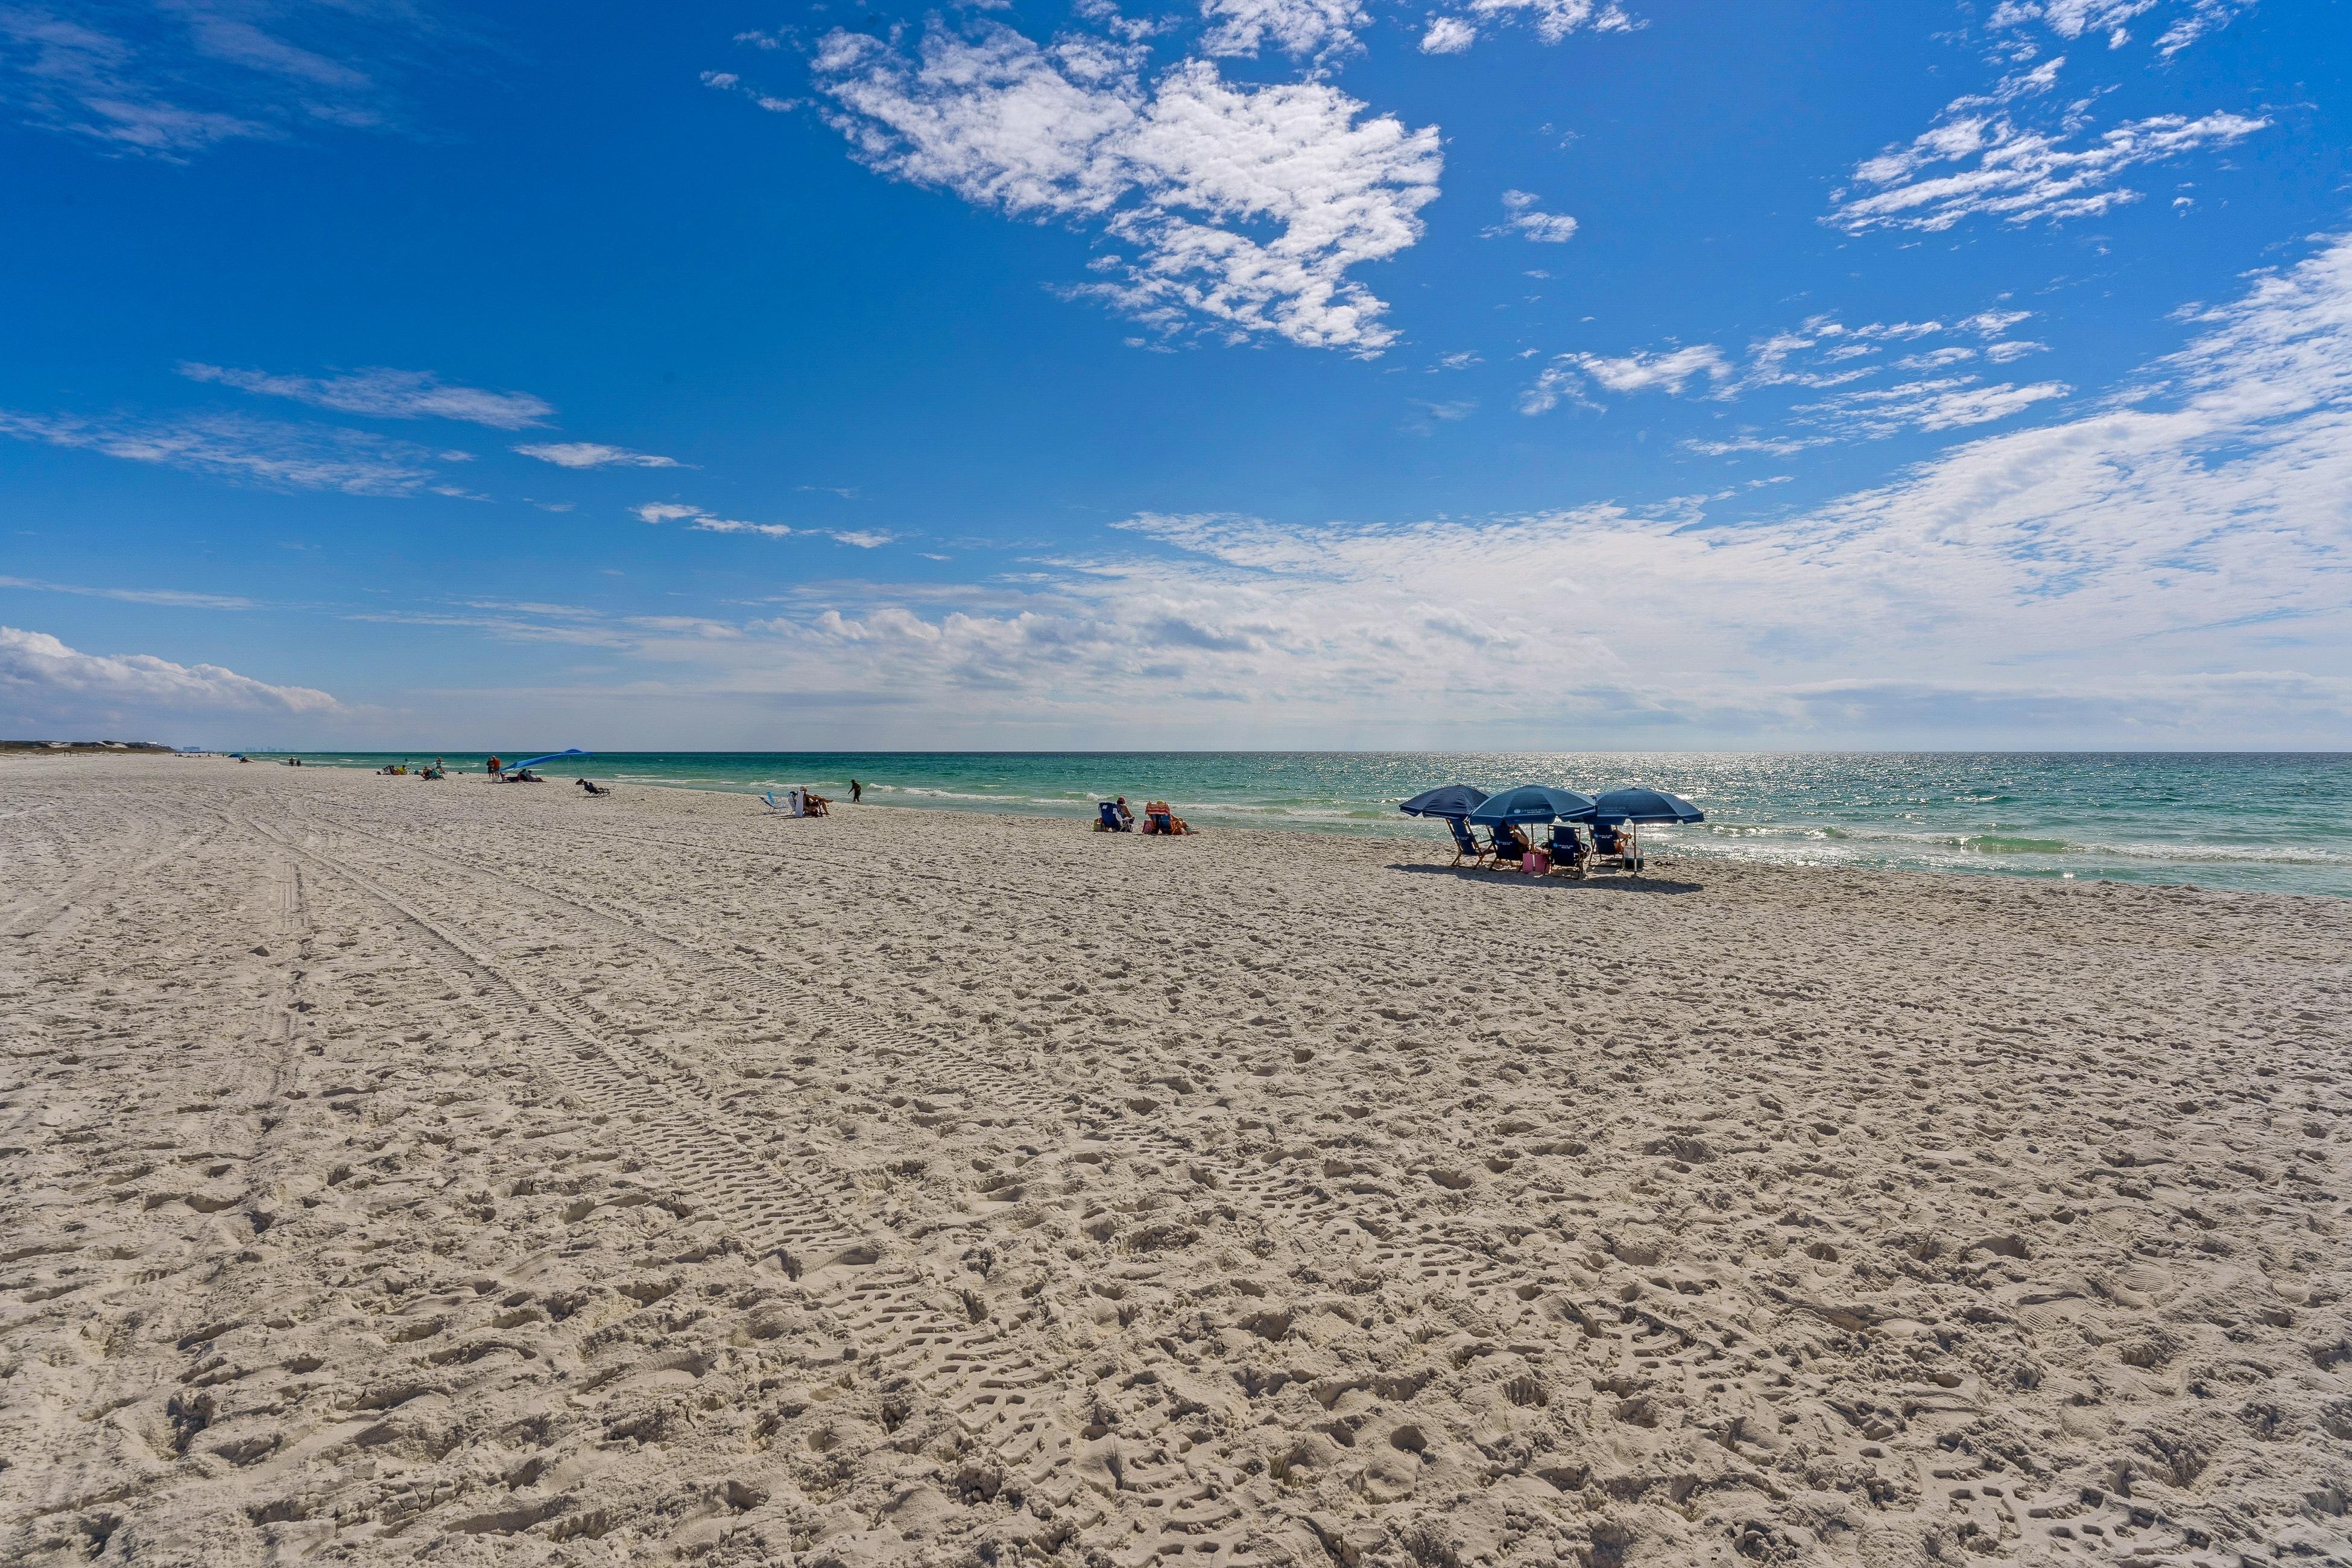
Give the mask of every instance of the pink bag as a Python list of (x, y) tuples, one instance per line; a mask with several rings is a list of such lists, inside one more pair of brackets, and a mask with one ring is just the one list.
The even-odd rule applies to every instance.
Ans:
[(1550, 863), (1548, 853), (1540, 849), (1534, 849), (1524, 853), (1521, 861), (1521, 869), (1530, 875), (1544, 875), (1549, 871)]

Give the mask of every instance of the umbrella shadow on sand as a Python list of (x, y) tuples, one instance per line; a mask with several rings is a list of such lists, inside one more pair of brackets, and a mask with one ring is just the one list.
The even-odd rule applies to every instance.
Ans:
[(1704, 884), (1648, 876), (1637, 877), (1608, 876), (1587, 879), (1534, 877), (1514, 870), (1493, 871), (1431, 863), (1391, 863), (1386, 869), (1410, 874), (1442, 877), (1498, 888), (1514, 888), (1524, 892), (1549, 892), (1562, 895), (1611, 893), (1653, 895), (1686, 894), (1704, 890)]

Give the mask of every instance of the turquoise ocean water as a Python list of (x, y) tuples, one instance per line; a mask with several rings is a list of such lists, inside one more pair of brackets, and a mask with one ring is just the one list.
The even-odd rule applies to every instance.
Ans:
[[(1592, 792), (1635, 783), (1682, 794), (1707, 813), (1703, 826), (1644, 831), (1653, 853), (1797, 864), (2192, 884), (2236, 889), (2352, 896), (2352, 755), (2312, 753), (1694, 753), (1148, 752), (607, 753), (550, 774), (567, 784), (573, 777), (747, 793), (796, 784), (847, 798), (849, 779), (862, 780), (867, 804), (1087, 817), (1097, 798), (1168, 798), (1195, 826), (1273, 828), (1438, 840), (1444, 827), (1402, 816), (1394, 804), (1427, 786), (1462, 781), (1488, 789), (1540, 781)], [(420, 754), (302, 753), (307, 763), (372, 768)], [(481, 754), (447, 754), (450, 767), (479, 770)]]

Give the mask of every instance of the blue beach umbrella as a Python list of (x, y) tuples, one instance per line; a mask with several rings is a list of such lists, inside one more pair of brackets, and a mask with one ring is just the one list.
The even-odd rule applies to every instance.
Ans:
[(1643, 788), (1625, 788), (1607, 792), (1594, 798), (1595, 820), (1606, 823), (1631, 823), (1692, 824), (1704, 821), (1704, 814), (1683, 798), (1665, 792)]
[(532, 758), (522, 762), (508, 764), (508, 771), (516, 771), (530, 767), (540, 763), (570, 758), (585, 758), (594, 756), (593, 752), (575, 748)]
[(1595, 803), (1591, 798), (1578, 792), (1540, 784), (1523, 784), (1489, 797), (1470, 813), (1470, 822), (1488, 826), (1506, 822), (1519, 823), (1590, 820), (1594, 816)]
[(1466, 816), (1488, 798), (1486, 793), (1470, 785), (1454, 784), (1425, 791), (1401, 804), (1399, 809), (1408, 815), (1454, 817)]

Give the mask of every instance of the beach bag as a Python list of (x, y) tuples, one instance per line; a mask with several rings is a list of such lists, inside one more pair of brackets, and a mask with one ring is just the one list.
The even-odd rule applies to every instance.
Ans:
[(1542, 875), (1548, 872), (1550, 863), (1549, 854), (1541, 849), (1531, 849), (1522, 857), (1521, 865), (1522, 870), (1531, 875)]

